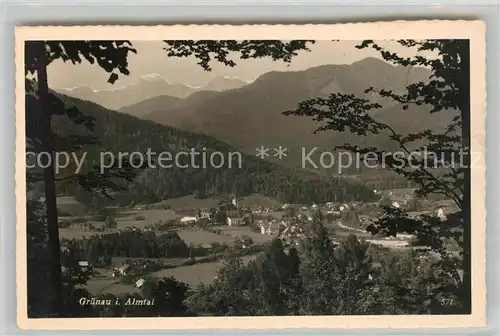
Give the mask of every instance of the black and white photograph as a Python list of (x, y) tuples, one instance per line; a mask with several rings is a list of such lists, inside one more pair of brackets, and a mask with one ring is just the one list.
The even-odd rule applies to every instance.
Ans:
[[(151, 35), (134, 33), (134, 28), (107, 27), (118, 34), (88, 34), (92, 27), (80, 27), (87, 32), (80, 36), (74, 28), (64, 35), (35, 27), (20, 28), (17, 43), (17, 133), (17, 167), (18, 241), (18, 301), (26, 320), (35, 321), (114, 321), (114, 329), (130, 318), (175, 318), (187, 328), (210, 317), (281, 317), (298, 327), (302, 317), (354, 317), (362, 327), (366, 315), (379, 316), (378, 326), (390, 326), (381, 319), (397, 318), (403, 328), (405, 315), (419, 316), (448, 319), (448, 325), (485, 322), (485, 162), (484, 158), (485, 78), (484, 26), (478, 21), (447, 22), (452, 28), (435, 37), (444, 21), (431, 21), (401, 29), (389, 23), (353, 25), (351, 38), (347, 28), (316, 28), (317, 34), (298, 34), (300, 26), (274, 34), (270, 24), (268, 38), (256, 39), (251, 27), (220, 26), (222, 39), (207, 39), (200, 26), (183, 35), (151, 26)], [(342, 326), (331, 320), (330, 327)], [(216, 328), (225, 328), (219, 319)]]

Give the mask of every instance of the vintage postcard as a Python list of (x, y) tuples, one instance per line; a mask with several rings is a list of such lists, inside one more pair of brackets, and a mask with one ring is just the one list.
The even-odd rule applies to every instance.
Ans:
[(246, 329), (309, 328), (430, 328), (483, 326), (486, 322), (485, 241), (486, 212), (485, 191), (486, 40), (484, 22), (435, 20), (328, 25), (225, 25), (22, 27), (16, 28), (16, 104), (17, 290), (19, 327), (29, 329)]

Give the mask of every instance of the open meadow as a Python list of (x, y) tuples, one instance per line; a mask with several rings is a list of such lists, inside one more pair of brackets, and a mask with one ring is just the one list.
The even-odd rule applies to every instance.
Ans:
[(86, 289), (92, 294), (96, 296), (100, 294), (109, 293), (114, 295), (118, 295), (132, 293), (139, 290), (131, 284), (126, 284), (122, 282), (118, 279), (110, 278), (100, 279), (102, 278), (94, 278), (87, 281)]
[[(206, 284), (211, 283), (219, 270), (224, 265), (224, 261), (220, 260), (221, 261), (202, 263), (174, 268), (161, 270), (152, 274), (155, 277), (174, 277), (178, 280), (189, 284), (191, 287), (195, 287), (201, 283)], [(242, 257), (243, 263), (246, 264), (252, 260), (256, 259), (259, 253)]]
[(214, 233), (199, 229), (193, 228), (176, 230), (182, 240), (184, 240), (188, 245), (191, 244), (196, 245), (216, 242), (230, 244), (234, 242), (234, 238), (231, 236), (223, 235), (219, 235)]

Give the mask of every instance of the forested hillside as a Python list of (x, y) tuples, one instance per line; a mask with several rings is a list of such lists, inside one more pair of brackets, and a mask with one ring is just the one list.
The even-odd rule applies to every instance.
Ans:
[[(258, 193), (287, 202), (306, 203), (333, 200), (368, 200), (374, 197), (373, 192), (358, 181), (350, 179), (326, 177), (302, 170), (285, 168), (250, 155), (242, 155), (242, 167), (238, 169), (236, 161), (230, 169), (227, 164), (220, 168), (196, 168), (192, 167), (182, 168), (173, 166), (169, 168), (146, 168), (130, 183), (126, 185), (126, 191), (118, 192), (114, 195), (115, 202), (122, 205), (140, 202), (149, 202), (196, 193), (200, 197), (215, 196), (219, 194), (235, 193), (242, 196), (254, 193)], [(198, 151), (205, 149), (206, 153), (219, 152), (224, 153), (237, 152), (234, 148), (211, 137), (180, 130), (113, 111), (91, 102), (65, 96), (60, 96), (68, 106), (75, 106), (86, 115), (95, 118), (95, 129), (93, 134), (99, 141), (99, 145), (86, 145), (84, 149), (87, 154), (84, 168), (88, 169), (99, 162), (101, 152), (139, 152), (145, 156), (149, 149), (153, 153), (168, 152), (174, 155), (181, 151), (189, 152), (193, 148)], [(60, 118), (54, 121), (55, 131), (61, 135), (80, 134), (89, 134), (83, 126), (78, 126)], [(94, 196), (77, 187), (65, 183), (59, 190), (65, 193), (76, 193), (78, 198), (86, 203)]]

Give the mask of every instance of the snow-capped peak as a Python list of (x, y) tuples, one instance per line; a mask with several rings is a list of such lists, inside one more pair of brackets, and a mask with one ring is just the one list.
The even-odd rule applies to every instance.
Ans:
[(204, 86), (200, 85), (196, 86), (187, 84), (181, 84), (192, 89), (196, 89), (195, 90), (202, 88)]
[(91, 92), (95, 93), (99, 91), (99, 90), (94, 89), (89, 86), (79, 86), (81, 87), (76, 86), (75, 87), (65, 88), (58, 88), (54, 90), (58, 91), (57, 90), (68, 92), (83, 91)]
[(161, 75), (154, 73), (150, 74), (142, 75), (140, 78), (144, 80), (152, 81), (156, 81), (161, 80), (166, 81)]
[(250, 81), (242, 79), (238, 77), (224, 76), (219, 76), (219, 78), (226, 80), (238, 81), (242, 82), (249, 83)]

